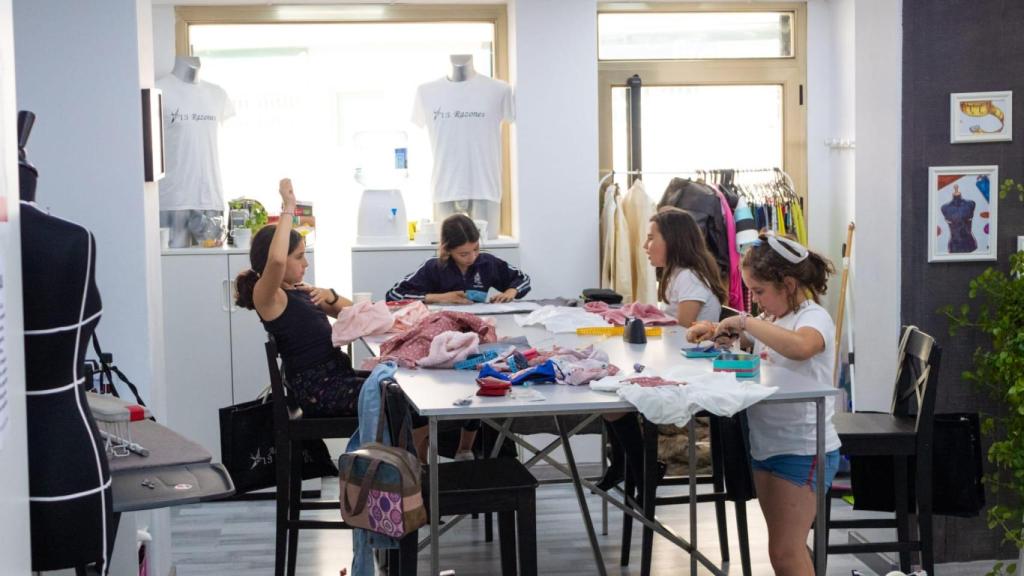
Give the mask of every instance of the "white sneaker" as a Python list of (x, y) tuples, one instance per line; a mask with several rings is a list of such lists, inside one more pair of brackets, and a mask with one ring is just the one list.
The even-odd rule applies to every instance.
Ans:
[(463, 450), (456, 453), (454, 457), (454, 461), (466, 461), (475, 460), (475, 454), (470, 450)]

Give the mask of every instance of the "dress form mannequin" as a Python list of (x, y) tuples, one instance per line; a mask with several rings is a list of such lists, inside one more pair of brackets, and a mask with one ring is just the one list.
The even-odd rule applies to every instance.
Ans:
[(200, 79), (200, 58), (188, 56), (177, 56), (171, 74), (157, 80), (157, 87), (164, 92), (164, 113), (165, 155), (167, 159), (167, 174), (160, 184), (161, 195), (160, 226), (170, 230), (169, 247), (184, 248), (192, 244), (193, 234), (202, 229), (209, 218), (223, 217), (223, 203), (217, 154), (217, 126), (234, 113), (223, 89)]
[(958, 185), (955, 183), (951, 201), (939, 207), (949, 227), (950, 235), (947, 245), (948, 253), (970, 253), (976, 250), (978, 246), (977, 241), (973, 234), (973, 218), (976, 206), (975, 201), (964, 199)]
[(101, 561), (106, 567), (114, 540), (110, 476), (104, 445), (86, 400), (82, 382), (86, 348), (101, 315), (101, 299), (95, 283), (95, 240), (89, 231), (74, 223), (47, 214), (34, 203), (37, 171), (25, 160), (24, 145), (32, 125), (32, 113), (19, 113), (19, 150), (21, 205), (21, 228), (25, 350), (30, 484), (30, 521), (33, 570), (42, 571), (84, 566)]
[[(456, 213), (463, 213), (475, 220), (486, 220), (488, 224), (486, 233), (489, 240), (497, 237), (500, 226), (500, 203), (483, 200), (462, 200), (449, 202), (439, 202), (435, 204), (435, 220), (440, 222), (449, 216)], [(473, 79), (477, 74), (473, 65), (473, 58), (471, 54), (458, 54), (449, 56), (452, 68), (448, 78), (451, 82), (463, 82)]]

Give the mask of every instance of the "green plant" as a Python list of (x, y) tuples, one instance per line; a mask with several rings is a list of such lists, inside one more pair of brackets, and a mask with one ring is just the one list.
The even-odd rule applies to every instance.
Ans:
[[(950, 319), (950, 335), (966, 330), (977, 332), (985, 336), (985, 342), (974, 351), (972, 369), (963, 372), (963, 377), (988, 394), (1001, 409), (996, 414), (983, 415), (981, 432), (992, 439), (987, 455), (995, 470), (985, 476), (985, 484), (994, 493), (1001, 492), (1009, 497), (988, 509), (988, 528), (1001, 530), (1004, 542), (1010, 542), (1019, 550), (1024, 549), (1024, 407), (1024, 252), (1011, 254), (1009, 273), (990, 267), (970, 282), (968, 295), (974, 304), (963, 303), (958, 309), (950, 304), (941, 310)], [(1024, 185), (1007, 178), (999, 187), (1000, 199), (1014, 192), (1024, 203)], [(998, 562), (990, 574), (1014, 573), (1017, 565)]]
[(249, 217), (244, 221), (244, 226), (251, 229), (254, 235), (261, 228), (267, 224), (268, 220), (268, 213), (261, 203), (252, 199), (239, 198), (228, 202), (230, 209), (244, 209), (248, 211)]

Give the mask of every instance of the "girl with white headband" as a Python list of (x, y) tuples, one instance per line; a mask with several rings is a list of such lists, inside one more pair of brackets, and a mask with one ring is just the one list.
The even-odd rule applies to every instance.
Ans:
[[(716, 324), (704, 322), (694, 325), (687, 333), (688, 340), (699, 341), (722, 335), (740, 339), (741, 345), (771, 363), (810, 377), (827, 386), (832, 386), (835, 331), (834, 323), (826, 310), (818, 304), (818, 297), (826, 292), (828, 277), (835, 271), (831, 262), (794, 241), (769, 232), (749, 249), (741, 262), (743, 279), (763, 313), (756, 317), (740, 314)], [(806, 548), (807, 537), (816, 513), (815, 489), (816, 474), (824, 469), (826, 490), (830, 486), (838, 467), (840, 442), (832, 423), (833, 399), (826, 399), (826, 463), (816, 462), (815, 408), (813, 404), (757, 404), (747, 410), (755, 485), (769, 533), (769, 556), (775, 573), (783, 575), (811, 575), (815, 572)]]

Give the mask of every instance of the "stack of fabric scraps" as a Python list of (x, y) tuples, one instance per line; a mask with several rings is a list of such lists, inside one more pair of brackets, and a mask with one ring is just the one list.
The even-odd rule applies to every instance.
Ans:
[(336, 347), (345, 346), (361, 337), (388, 333), (392, 330), (394, 320), (386, 304), (382, 301), (376, 302), (363, 301), (343, 309), (338, 315), (337, 319), (332, 328), (332, 344)]
[(677, 320), (664, 312), (657, 306), (652, 304), (636, 303), (628, 304), (619, 308), (611, 308), (606, 302), (590, 302), (584, 305), (584, 309), (589, 312), (600, 315), (606, 322), (622, 327), (627, 319), (640, 318), (646, 326), (654, 326), (673, 325), (677, 324)]
[[(477, 344), (482, 343), (494, 343), (497, 339), (493, 320), (488, 320), (463, 312), (443, 311), (430, 314), (410, 329), (394, 336), (381, 344), (379, 357), (370, 358), (362, 363), (362, 369), (370, 369), (378, 363), (384, 361), (393, 361), (404, 367), (415, 367), (425, 358), (431, 357), (428, 363), (440, 358), (443, 366), (450, 354), (452, 363), (478, 351)], [(478, 336), (478, 342), (470, 347), (465, 340), (452, 341), (449, 335), (432, 350), (432, 345), (435, 338), (446, 332), (466, 333), (471, 332)], [(461, 358), (457, 358), (462, 352), (466, 352)]]
[(563, 377), (557, 365), (551, 359), (544, 362), (513, 373), (503, 372), (490, 364), (485, 364), (479, 372), (477, 380), (478, 384), (495, 380), (505, 381), (513, 385), (524, 385), (530, 383), (554, 383), (562, 381)]
[(598, 315), (579, 308), (559, 306), (544, 306), (524, 317), (518, 316), (514, 319), (521, 326), (540, 324), (550, 333), (575, 333), (577, 328), (605, 325), (606, 323), (602, 317)]
[(596, 349), (593, 344), (581, 349), (575, 349), (557, 346), (550, 351), (538, 353), (538, 357), (542, 359), (546, 358), (556, 363), (564, 376), (560, 382), (576, 386), (588, 384), (592, 381), (601, 379), (619, 373), (619, 368), (610, 362), (607, 353), (602, 350)]
[(621, 387), (617, 392), (620, 397), (634, 405), (647, 419), (656, 424), (673, 424), (680, 427), (685, 426), (695, 414), (704, 410), (720, 416), (731, 416), (772, 395), (778, 388), (751, 382), (739, 382), (732, 373), (706, 373), (679, 379), (670, 373), (665, 375), (665, 379), (685, 381), (686, 386), (666, 386), (646, 387), (634, 384)]

